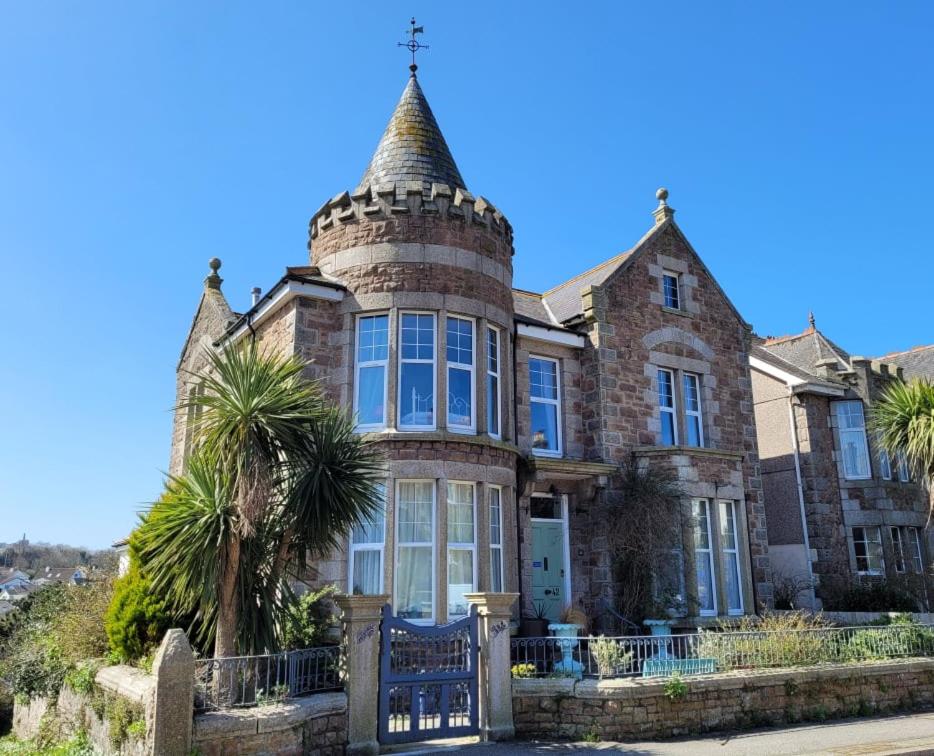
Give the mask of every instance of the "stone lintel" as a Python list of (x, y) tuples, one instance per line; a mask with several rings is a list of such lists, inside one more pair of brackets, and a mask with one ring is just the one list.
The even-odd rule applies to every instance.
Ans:
[(372, 621), (381, 619), (381, 612), (384, 605), (390, 602), (391, 597), (387, 594), (367, 595), (354, 595), (342, 594), (334, 597), (335, 602), (341, 610), (344, 619), (350, 623)]

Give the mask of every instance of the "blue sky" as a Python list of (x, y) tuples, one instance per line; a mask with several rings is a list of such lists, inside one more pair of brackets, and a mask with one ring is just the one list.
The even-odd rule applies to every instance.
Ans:
[(287, 265), (306, 261), (307, 221), (323, 200), (357, 184), (407, 78), (407, 53), (396, 47), (413, 12), (427, 29), (419, 77), (469, 187), (504, 210), (516, 229), (515, 286), (540, 291), (629, 247), (650, 225), (656, 187), (666, 185), (680, 225), (744, 316), (763, 335), (803, 330), (811, 308), (820, 327), (851, 352), (873, 355), (934, 341), (926, 286), (932, 248), (925, 222), (934, 200), (932, 4), (919, 2), (725, 3), (440, 3), (48, 2), (6, 3), (0, 11), (0, 279), (6, 299), (0, 372), (0, 542), (20, 537), (101, 547), (130, 530), (139, 507), (157, 497), (168, 456), (175, 366), (212, 255), (223, 258), (224, 290), (235, 309), (245, 308), (251, 286), (269, 287)]

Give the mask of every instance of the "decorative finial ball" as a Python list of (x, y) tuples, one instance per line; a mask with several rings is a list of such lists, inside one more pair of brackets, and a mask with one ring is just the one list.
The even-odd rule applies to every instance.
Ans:
[(660, 200), (661, 202), (665, 202), (668, 198), (669, 194), (667, 188), (661, 187), (656, 192), (656, 198)]
[(214, 257), (209, 260), (209, 266), (213, 274), (217, 274), (218, 271), (221, 267), (222, 263), (220, 259), (216, 257)]

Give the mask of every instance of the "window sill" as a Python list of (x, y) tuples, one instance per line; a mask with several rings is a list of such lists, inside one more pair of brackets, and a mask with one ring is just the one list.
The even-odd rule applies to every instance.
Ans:
[(688, 455), (737, 460), (742, 460), (745, 456), (745, 452), (737, 452), (706, 447), (696, 447), (679, 445), (671, 446), (655, 445), (657, 446), (638, 446), (633, 448), (633, 452), (638, 455), (645, 456)]
[(688, 311), (682, 309), (678, 309), (669, 307), (663, 305), (661, 308), (663, 312), (688, 318), (693, 318), (694, 314)]

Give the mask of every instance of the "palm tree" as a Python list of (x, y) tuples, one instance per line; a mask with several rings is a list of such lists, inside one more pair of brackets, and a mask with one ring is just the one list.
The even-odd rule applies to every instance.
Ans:
[(870, 421), (880, 443), (893, 459), (902, 454), (910, 467), (927, 482), (931, 507), (934, 511), (934, 410), (934, 384), (928, 378), (919, 378), (907, 383), (896, 381), (888, 385), (871, 411)]
[(164, 495), (146, 517), (134, 539), (135, 552), (154, 589), (165, 594), (178, 615), (189, 616), (203, 646), (214, 637), (214, 656), (223, 657), (275, 648), (278, 632), (277, 615), (291, 595), (286, 580), (290, 572), (302, 566), (309, 553), (321, 554), (335, 546), (354, 525), (371, 517), (379, 502), (375, 481), (380, 469), (376, 453), (355, 432), (350, 417), (326, 401), (317, 385), (302, 376), (305, 365), (298, 357), (284, 358), (259, 352), (254, 342), (243, 347), (210, 354), (207, 369), (197, 376), (205, 390), (181, 406), (197, 408), (196, 444), (184, 475), (168, 478)]

